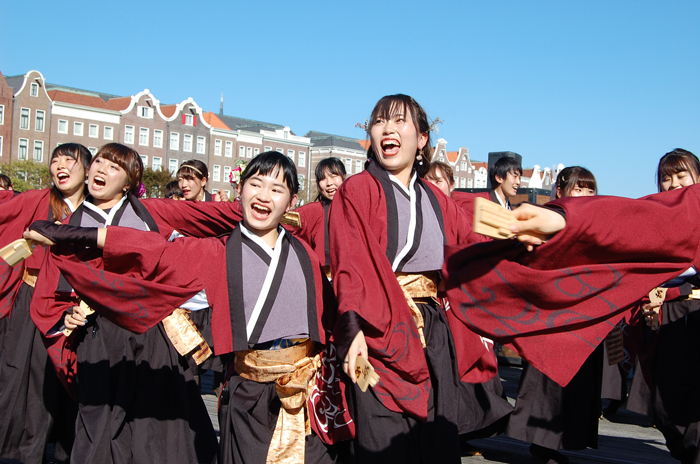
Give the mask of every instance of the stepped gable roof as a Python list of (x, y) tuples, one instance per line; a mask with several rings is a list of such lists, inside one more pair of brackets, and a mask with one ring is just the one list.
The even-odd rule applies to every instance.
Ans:
[(315, 131), (310, 131), (304, 136), (311, 139), (312, 144), (315, 146), (333, 146), (364, 151), (365, 149), (363, 145), (359, 143), (357, 139)]
[(67, 103), (83, 106), (103, 109), (108, 110), (112, 110), (114, 109), (97, 94), (90, 95), (85, 93), (76, 93), (54, 89), (47, 92), (52, 101)]
[(215, 128), (222, 129), (231, 130), (215, 113), (211, 112), (203, 112), (203, 117), (207, 124)]

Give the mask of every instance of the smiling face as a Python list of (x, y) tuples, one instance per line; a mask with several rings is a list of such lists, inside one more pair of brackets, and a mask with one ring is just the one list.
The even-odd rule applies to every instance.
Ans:
[(77, 191), (83, 188), (85, 182), (86, 174), (82, 164), (73, 157), (65, 155), (57, 155), (52, 158), (50, 166), (50, 172), (52, 181), (56, 187), (63, 195), (68, 197)]
[(449, 197), (451, 196), (451, 193), (454, 189), (454, 182), (450, 183), (448, 179), (445, 176), (444, 172), (440, 168), (436, 168), (430, 172), (428, 176), (425, 177), (425, 180), (435, 185), (444, 193)]
[(408, 185), (418, 150), (423, 148), (426, 144), (428, 139), (427, 133), (422, 133), (418, 131), (409, 111), (402, 105), (397, 104), (392, 106), (390, 116), (379, 116), (371, 122), (370, 135), (372, 148), (377, 160), (382, 167), (395, 176), (406, 185)]
[(179, 176), (178, 179), (179, 187), (183, 192), (185, 200), (202, 200), (204, 196), (204, 189), (207, 182), (207, 178), (198, 179), (196, 176)]
[(501, 184), (497, 188), (503, 193), (506, 198), (510, 198), (515, 196), (519, 187), (521, 180), (521, 175), (518, 173), (511, 170), (506, 175), (505, 179), (499, 176), (496, 176), (496, 180)]
[(116, 163), (97, 155), (90, 166), (88, 178), (88, 189), (94, 200), (94, 204), (102, 209), (107, 209), (112, 207), (117, 204), (128, 189), (129, 185), (126, 171)]
[(673, 190), (689, 186), (695, 184), (697, 180), (695, 175), (691, 171), (687, 170), (681, 170), (681, 171), (662, 176), (660, 187), (661, 185), (661, 191), (666, 191)]
[(278, 235), (277, 228), (282, 217), (297, 201), (297, 195), (292, 195), (286, 183), (282, 168), (277, 168), (267, 175), (254, 174), (247, 178), (244, 184), (238, 186), (238, 190), (243, 213), (243, 222), (246, 228), (265, 241), (269, 246), (274, 247)]
[(337, 174), (333, 174), (330, 170), (326, 170), (323, 178), (318, 181), (319, 193), (324, 197), (329, 200), (333, 200), (334, 196), (340, 186), (344, 180), (342, 176)]

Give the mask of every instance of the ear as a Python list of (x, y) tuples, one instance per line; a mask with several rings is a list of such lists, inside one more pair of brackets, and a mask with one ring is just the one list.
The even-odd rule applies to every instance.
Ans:
[(293, 195), (287, 208), (286, 207), (286, 212), (288, 212), (297, 204), (298, 200), (298, 195), (294, 194), (296, 195)]
[(238, 183), (236, 187), (237, 193), (239, 197), (241, 196), (242, 188), (242, 184), (240, 183)]
[(557, 187), (556, 196), (556, 198), (562, 198), (563, 194), (563, 193), (560, 187)]
[(428, 134), (426, 133), (420, 133), (418, 140), (417, 148), (419, 149), (423, 149), (425, 146), (428, 140)]
[(450, 184), (449, 190), (450, 192), (454, 191), (456, 184), (454, 181)]
[(208, 178), (207, 177), (203, 177), (202, 180), (202, 187), (204, 188), (206, 186)]
[(494, 177), (496, 181), (499, 185), (503, 183), (504, 179), (503, 177), (497, 175)]

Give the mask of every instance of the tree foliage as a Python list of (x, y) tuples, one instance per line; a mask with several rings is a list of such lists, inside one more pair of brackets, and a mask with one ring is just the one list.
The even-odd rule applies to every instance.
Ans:
[(165, 188), (167, 184), (176, 178), (171, 174), (169, 170), (161, 168), (156, 171), (149, 167), (145, 167), (143, 175), (143, 182), (146, 192), (146, 197), (151, 198), (160, 198), (164, 197)]
[(22, 160), (20, 161), (12, 161), (8, 163), (0, 165), (0, 172), (11, 178), (14, 191), (23, 192), (29, 190), (47, 188), (50, 186), (51, 179), (48, 165), (30, 160)]

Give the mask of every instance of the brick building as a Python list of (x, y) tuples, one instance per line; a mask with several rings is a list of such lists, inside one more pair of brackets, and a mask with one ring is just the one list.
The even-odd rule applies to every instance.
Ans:
[(12, 138), (13, 106), (13, 90), (8, 84), (1, 72), (0, 73), (0, 163), (10, 159), (10, 154)]
[(361, 142), (356, 139), (317, 131), (310, 131), (304, 136), (308, 137), (313, 145), (311, 148), (310, 184), (313, 198), (317, 195), (315, 172), (316, 165), (322, 160), (332, 157), (336, 157), (342, 160), (345, 166), (346, 174), (349, 176), (363, 171), (366, 158), (366, 149)]

